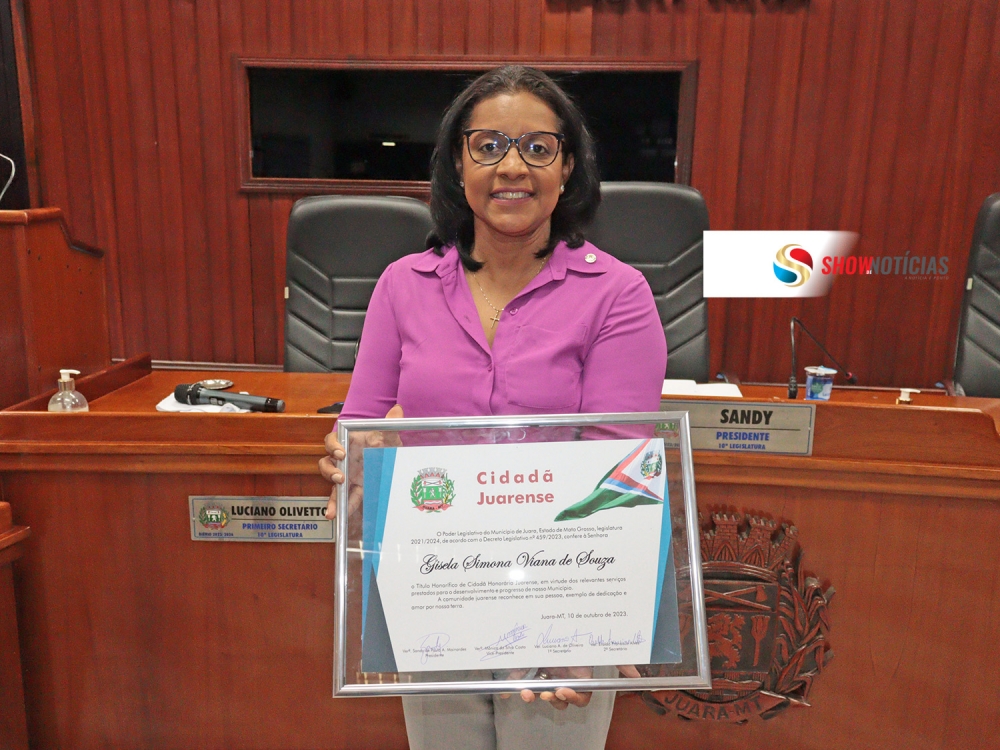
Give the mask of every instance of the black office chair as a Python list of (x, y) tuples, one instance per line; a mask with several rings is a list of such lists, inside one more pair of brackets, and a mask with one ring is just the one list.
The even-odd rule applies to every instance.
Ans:
[(601, 185), (602, 201), (595, 220), (586, 233), (587, 239), (601, 249), (641, 271), (652, 289), (668, 345), (667, 378), (691, 379), (705, 383), (709, 376), (709, 356), (707, 303), (703, 296), (703, 232), (709, 228), (707, 208), (701, 194), (693, 188), (669, 183), (606, 182)]
[(977, 217), (966, 277), (966, 289), (963, 299), (954, 370), (954, 392), (958, 395), (1000, 398), (1000, 193), (995, 193), (986, 199)]
[(357, 344), (360, 338), (368, 304), (377, 281), (387, 265), (405, 255), (426, 250), (425, 240), (432, 227), (430, 211), (419, 199), (397, 197), (319, 196), (300, 200), (292, 207), (288, 227), (287, 256), (287, 287), (284, 370), (298, 372), (350, 372), (354, 368)]

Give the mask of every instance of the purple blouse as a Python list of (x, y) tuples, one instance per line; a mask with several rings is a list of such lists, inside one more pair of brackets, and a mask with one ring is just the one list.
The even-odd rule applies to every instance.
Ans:
[[(390, 265), (378, 281), (367, 312), (362, 341), (342, 418), (382, 418), (398, 402), (407, 417), (508, 415), (546, 413), (658, 411), (666, 363), (666, 342), (650, 288), (639, 272), (587, 243), (574, 250), (559, 242), (542, 271), (507, 305), (497, 326), (493, 349), (489, 348), (456, 248), (446, 248), (443, 257), (431, 251), (407, 256)], [(591, 253), (597, 260), (586, 262)]]

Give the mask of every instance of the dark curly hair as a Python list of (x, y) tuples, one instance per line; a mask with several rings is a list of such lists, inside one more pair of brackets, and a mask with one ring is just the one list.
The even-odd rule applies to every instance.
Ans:
[(456, 164), (464, 146), (463, 130), (467, 129), (473, 109), (479, 102), (497, 95), (527, 92), (546, 102), (558, 118), (560, 130), (565, 136), (562, 145), (564, 157), (572, 154), (575, 165), (552, 215), (549, 242), (537, 254), (538, 259), (547, 256), (559, 241), (565, 241), (569, 247), (579, 247), (584, 241), (582, 230), (592, 219), (600, 201), (600, 183), (593, 139), (584, 122), (581, 112), (569, 96), (545, 73), (526, 66), (507, 65), (485, 73), (475, 80), (454, 100), (445, 113), (439, 128), (436, 144), (431, 160), (431, 210), (435, 228), (426, 241), (440, 255), (444, 246), (456, 244), (464, 267), (473, 272), (483, 266), (471, 257), (474, 240), (474, 215), (466, 199)]

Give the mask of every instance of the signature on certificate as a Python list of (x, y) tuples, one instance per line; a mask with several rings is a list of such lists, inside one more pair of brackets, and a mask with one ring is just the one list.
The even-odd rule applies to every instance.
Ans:
[(578, 629), (574, 629), (572, 633), (565, 635), (557, 634), (553, 634), (554, 624), (551, 624), (544, 632), (539, 634), (536, 640), (536, 647), (555, 646), (564, 646), (568, 644), (574, 644), (581, 643), (585, 637), (592, 637), (592, 632), (587, 632), (581, 633)]
[(641, 631), (636, 631), (632, 636), (625, 636), (613, 635), (610, 627), (606, 633), (591, 634), (589, 642), (591, 646), (623, 646), (640, 645), (646, 642)]
[(417, 649), (421, 654), (421, 664), (426, 664), (428, 660), (434, 656), (442, 655), (445, 647), (451, 639), (449, 634), (438, 632), (434, 632), (426, 635), (419, 639)]
[(528, 625), (516, 624), (498, 637), (494, 642), (483, 647), (487, 653), (481, 657), (481, 661), (489, 660), (497, 657), (501, 655), (503, 650), (508, 648), (514, 644), (527, 638)]

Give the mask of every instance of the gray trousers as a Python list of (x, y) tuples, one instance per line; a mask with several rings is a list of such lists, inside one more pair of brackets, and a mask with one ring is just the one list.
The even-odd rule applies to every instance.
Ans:
[[(604, 748), (613, 710), (615, 695), (614, 691), (596, 691), (586, 708), (571, 706), (561, 712), (539, 698), (529, 704), (515, 694), (503, 700), (499, 695), (418, 696), (402, 698), (410, 750), (600, 750)], [(618, 672), (613, 667), (595, 669), (595, 676), (614, 677)]]

